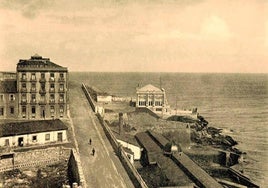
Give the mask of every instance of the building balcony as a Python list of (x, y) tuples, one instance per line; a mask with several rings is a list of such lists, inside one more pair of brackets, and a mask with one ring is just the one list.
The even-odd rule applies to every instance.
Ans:
[(55, 82), (55, 78), (54, 77), (50, 77), (49, 80), (49, 82)]
[(50, 93), (54, 93), (55, 92), (55, 88), (50, 88), (49, 91)]
[(61, 104), (65, 103), (64, 99), (59, 99), (58, 103), (62, 103)]
[(38, 91), (40, 92), (38, 93), (42, 94), (46, 94), (46, 90), (42, 89)]
[(65, 82), (65, 78), (64, 77), (60, 77), (59, 79), (58, 77), (58, 82)]
[(44, 105), (47, 104), (46, 100), (40, 100), (39, 103), (40, 105)]
[(20, 91), (22, 93), (27, 93), (27, 88), (21, 88)]
[(50, 99), (49, 102), (51, 104), (55, 104), (55, 99)]
[(45, 78), (41, 78), (40, 77), (39, 82), (46, 82), (46, 79)]
[(20, 103), (20, 104), (25, 105), (27, 104), (27, 100), (26, 99), (22, 99)]
[(31, 88), (30, 91), (32, 93), (36, 93), (36, 88)]
[(64, 93), (65, 91), (65, 89), (63, 88), (59, 88), (58, 92), (60, 93)]
[(36, 100), (37, 99), (33, 99), (29, 101), (31, 102), (30, 103), (31, 105), (35, 105), (37, 103)]
[(20, 81), (25, 82), (27, 81), (27, 78), (23, 78), (23, 76), (20, 80)]

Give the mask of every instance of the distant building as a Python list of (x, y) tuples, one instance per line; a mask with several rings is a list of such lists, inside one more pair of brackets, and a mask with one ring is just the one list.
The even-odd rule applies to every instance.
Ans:
[(150, 84), (140, 88), (138, 88), (136, 92), (136, 108), (148, 108), (153, 111), (158, 112), (167, 112), (169, 107), (167, 103), (166, 94), (164, 89), (162, 88), (160, 89)]
[(68, 128), (67, 127), (61, 120), (57, 119), (55, 120), (44, 120), (24, 122), (19, 122), (7, 123), (0, 126), (0, 147), (16, 147), (20, 146), (20, 147), (24, 146), (37, 145), (50, 143), (65, 142), (67, 141), (67, 136), (66, 132)]
[(16, 73), (14, 72), (0, 72), (0, 81), (9, 80), (16, 80)]
[(67, 117), (68, 88), (68, 71), (66, 67), (63, 67), (52, 62), (51, 62), (49, 58), (44, 58), (38, 55), (35, 55), (30, 58), (31, 59), (25, 60), (20, 59), (17, 65), (17, 86), (19, 107), (18, 116), (20, 118), (30, 119), (51, 118), (58, 118)]
[(0, 81), (0, 119), (16, 118), (18, 115), (18, 97), (17, 88), (17, 84), (16, 80), (3, 80), (5, 81)]

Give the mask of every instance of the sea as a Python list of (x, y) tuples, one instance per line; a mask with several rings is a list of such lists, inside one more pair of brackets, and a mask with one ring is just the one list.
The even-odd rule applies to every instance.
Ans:
[(199, 113), (209, 122), (209, 126), (217, 127), (223, 129), (223, 133), (232, 136), (238, 143), (237, 148), (246, 153), (245, 157), (244, 170), (251, 180), (262, 187), (268, 187), (268, 74), (256, 74), (216, 73), (151, 73), (129, 72), (125, 73), (121, 72), (116, 73), (102, 72), (70, 72), (69, 76), (70, 84), (84, 84), (95, 87), (111, 94), (124, 97), (135, 97), (136, 88), (151, 84), (157, 87), (164, 88), (166, 92), (168, 103), (172, 108), (183, 109), (191, 109), (196, 107)]

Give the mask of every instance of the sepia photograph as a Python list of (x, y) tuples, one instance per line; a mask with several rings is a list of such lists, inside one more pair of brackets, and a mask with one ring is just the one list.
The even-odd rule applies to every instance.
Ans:
[(0, 0), (0, 188), (248, 188), (264, 188), (268, 186), (268, 0), (262, 0), (75, 0)]

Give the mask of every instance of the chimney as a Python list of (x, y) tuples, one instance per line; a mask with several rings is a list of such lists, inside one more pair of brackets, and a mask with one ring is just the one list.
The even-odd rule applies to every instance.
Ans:
[(119, 114), (119, 133), (120, 135), (124, 133), (123, 126), (123, 114), (121, 111)]

